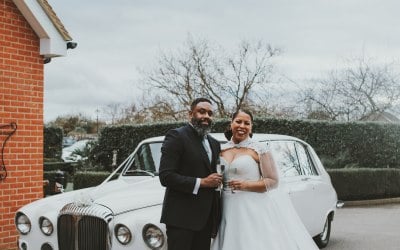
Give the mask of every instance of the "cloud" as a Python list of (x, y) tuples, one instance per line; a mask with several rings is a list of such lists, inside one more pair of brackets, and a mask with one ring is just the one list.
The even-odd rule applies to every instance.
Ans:
[(95, 116), (95, 110), (114, 102), (128, 102), (141, 94), (138, 68), (149, 68), (155, 65), (158, 51), (172, 51), (182, 47), (189, 33), (217, 44), (229, 50), (235, 48), (242, 39), (257, 40), (262, 39), (285, 51), (278, 60), (279, 72), (291, 79), (302, 79), (315, 76), (340, 65), (342, 59), (351, 56), (368, 53), (379, 58), (395, 59), (400, 57), (400, 36), (397, 31), (400, 20), (398, 13), (400, 2), (392, 0), (379, 1), (367, 0), (329, 1), (313, 0), (283, 1), (235, 0), (213, 0), (195, 1), (173, 0), (166, 1), (130, 0), (120, 0), (116, 2), (101, 0), (95, 2), (75, 0), (64, 1), (50, 0), (50, 3), (78, 45), (76, 49), (68, 51), (67, 57), (53, 59), (51, 63), (45, 65), (45, 121), (49, 121), (62, 114), (76, 112), (84, 112), (91, 116)]

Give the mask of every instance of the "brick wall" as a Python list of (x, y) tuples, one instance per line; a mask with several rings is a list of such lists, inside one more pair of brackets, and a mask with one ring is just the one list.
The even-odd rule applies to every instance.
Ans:
[[(43, 171), (43, 95), (44, 91), (43, 74), (43, 59), (39, 53), (39, 39), (11, 0), (0, 0), (0, 125), (14, 122), (18, 125), (15, 133), (7, 142), (3, 155), (8, 174), (7, 178), (0, 182), (0, 249), (16, 249), (17, 243), (17, 232), (14, 225), (14, 214), (18, 208), (30, 202), (43, 197), (42, 181)], [(0, 150), (5, 137), (3, 128), (0, 132)]]

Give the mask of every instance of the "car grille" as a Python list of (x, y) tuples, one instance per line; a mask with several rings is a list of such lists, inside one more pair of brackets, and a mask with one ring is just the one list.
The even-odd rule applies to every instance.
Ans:
[(103, 206), (95, 204), (88, 206), (78, 206), (73, 203), (69, 203), (60, 212), (58, 219), (57, 233), (58, 235), (58, 245), (60, 250), (109, 250), (111, 242), (110, 235), (108, 228), (108, 223), (112, 220), (113, 216), (112, 212), (107, 208)]

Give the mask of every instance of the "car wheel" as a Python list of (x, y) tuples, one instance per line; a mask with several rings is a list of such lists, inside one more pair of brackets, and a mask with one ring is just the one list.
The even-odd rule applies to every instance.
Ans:
[(314, 237), (313, 238), (315, 242), (320, 249), (323, 248), (324, 248), (328, 245), (330, 237), (331, 227), (331, 221), (330, 216), (327, 216), (324, 227), (323, 231), (318, 235)]

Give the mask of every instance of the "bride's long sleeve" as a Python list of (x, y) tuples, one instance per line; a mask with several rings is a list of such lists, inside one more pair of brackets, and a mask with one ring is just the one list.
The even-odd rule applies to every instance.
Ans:
[(260, 168), (262, 176), (264, 182), (266, 187), (266, 191), (268, 191), (276, 187), (277, 187), (279, 180), (277, 169), (275, 162), (271, 153), (272, 152), (268, 150), (268, 151), (261, 153), (259, 157), (260, 157)]

